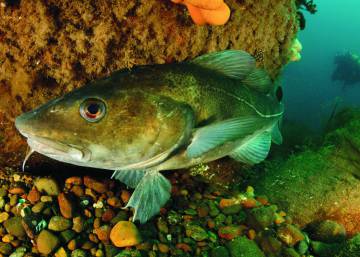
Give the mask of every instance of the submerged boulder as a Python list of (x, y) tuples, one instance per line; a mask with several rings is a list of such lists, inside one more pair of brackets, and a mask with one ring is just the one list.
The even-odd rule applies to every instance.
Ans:
[(270, 201), (276, 204), (293, 218), (295, 223), (303, 227), (310, 223), (323, 220), (332, 220), (344, 226), (348, 235), (353, 235), (360, 232), (360, 116), (360, 110), (348, 110), (339, 113), (332, 122), (335, 126), (330, 126), (323, 145), (318, 149), (307, 149), (292, 156), (287, 160), (275, 160), (267, 164), (264, 173), (258, 175), (251, 183), (259, 194), (264, 194), (268, 196)]

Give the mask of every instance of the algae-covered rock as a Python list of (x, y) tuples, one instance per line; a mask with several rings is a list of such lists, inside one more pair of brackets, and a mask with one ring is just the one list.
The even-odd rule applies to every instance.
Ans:
[(13, 122), (15, 116), (53, 98), (80, 86), (93, 79), (105, 76), (116, 70), (144, 64), (157, 63), (166, 63), (193, 58), (203, 53), (229, 48), (246, 50), (257, 58), (259, 65), (264, 67), (274, 79), (288, 60), (288, 52), (298, 29), (296, 0), (250, 1), (227, 0), (226, 4), (232, 9), (230, 19), (224, 26), (196, 26), (192, 21), (185, 6), (174, 4), (170, 0), (114, 1), (69, 1), (51, 1), (15, 1), (20, 4), (12, 5), (6, 3), (13, 1), (3, 1), (0, 10), (0, 149), (0, 162), (9, 165), (9, 159), (25, 143), (15, 130)]
[(248, 239), (244, 236), (240, 237), (238, 237), (233, 240), (227, 244), (227, 247), (230, 253), (230, 257), (265, 257), (264, 253), (262, 252), (254, 241)]
[(360, 234), (359, 234), (355, 236), (350, 240), (348, 240), (344, 247), (334, 256), (337, 257), (356, 257), (360, 256)]
[(291, 156), (286, 161), (280, 160), (275, 160), (267, 164), (264, 173), (259, 173), (257, 177), (250, 182), (258, 193), (268, 195), (270, 202), (277, 204), (279, 208), (284, 210), (292, 217), (294, 222), (302, 227), (312, 222), (320, 220), (332, 220), (344, 226), (348, 235), (353, 235), (360, 231), (360, 182), (359, 178), (360, 172), (360, 111), (356, 110), (351, 113), (342, 116), (350, 117), (349, 121), (344, 118), (340, 128), (334, 129), (328, 133), (322, 146), (318, 149), (314, 149), (308, 148), (303, 151)]

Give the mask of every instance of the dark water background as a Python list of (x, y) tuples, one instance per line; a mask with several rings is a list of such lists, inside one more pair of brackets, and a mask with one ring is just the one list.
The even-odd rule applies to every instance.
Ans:
[(360, 83), (354, 85), (350, 88), (344, 90), (341, 82), (335, 82), (331, 81), (331, 76), (334, 69), (334, 56), (338, 53), (350, 51), (360, 55), (360, 0), (314, 0), (318, 7), (318, 11), (314, 16), (304, 11), (306, 22), (306, 28), (297, 35), (303, 46), (302, 59), (299, 63), (291, 63), (286, 67), (283, 80), (284, 88), (284, 99), (286, 107), (286, 117), (292, 120), (300, 122), (310, 127), (316, 131), (320, 130), (322, 125), (328, 118), (338, 97), (341, 106), (360, 106)]

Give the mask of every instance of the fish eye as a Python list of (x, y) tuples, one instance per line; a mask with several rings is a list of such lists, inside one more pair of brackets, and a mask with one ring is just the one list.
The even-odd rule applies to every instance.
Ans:
[(87, 121), (92, 122), (96, 122), (102, 119), (104, 116), (106, 112), (106, 108), (105, 104), (102, 100), (94, 98), (90, 98), (85, 100), (84, 100), (80, 106), (80, 113), (83, 118)]

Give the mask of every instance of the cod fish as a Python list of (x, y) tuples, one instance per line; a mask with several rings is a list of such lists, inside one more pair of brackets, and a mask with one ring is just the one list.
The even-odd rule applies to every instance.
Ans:
[(204, 55), (190, 61), (178, 63), (141, 66), (128, 70), (115, 71), (111, 76), (93, 82), (45, 104), (16, 118), (15, 125), (22, 135), (26, 137), (31, 150), (59, 161), (77, 165), (114, 171), (112, 177), (135, 189), (126, 207), (134, 208), (133, 219), (144, 223), (159, 212), (170, 196), (171, 184), (159, 171), (187, 168), (199, 164), (208, 162), (227, 156), (248, 164), (257, 164), (267, 157), (272, 141), (279, 144), (282, 140), (278, 125), (283, 113), (283, 105), (278, 96), (280, 87), (276, 87), (264, 70), (257, 68), (253, 57), (244, 51), (234, 50), (226, 50)]

